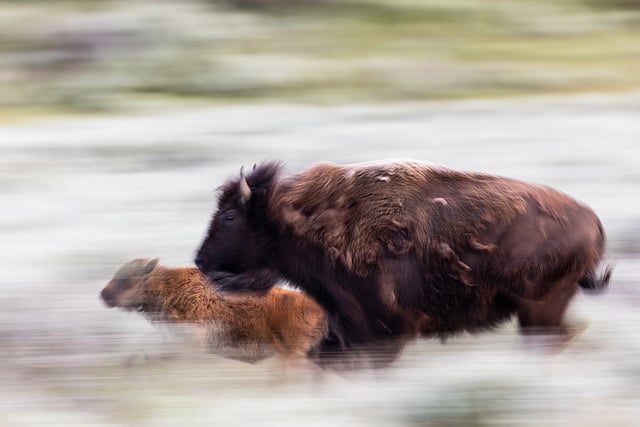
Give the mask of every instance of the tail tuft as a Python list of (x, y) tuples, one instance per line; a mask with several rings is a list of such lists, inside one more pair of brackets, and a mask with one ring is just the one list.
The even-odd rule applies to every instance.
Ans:
[(601, 274), (596, 273), (595, 269), (588, 272), (583, 278), (578, 281), (579, 286), (586, 290), (596, 292), (601, 291), (607, 288), (610, 280), (611, 275), (613, 271), (613, 267), (611, 264), (607, 264)]

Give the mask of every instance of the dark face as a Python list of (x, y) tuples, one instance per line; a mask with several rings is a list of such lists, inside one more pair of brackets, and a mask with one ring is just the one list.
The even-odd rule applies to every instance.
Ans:
[(144, 283), (145, 277), (158, 265), (158, 260), (142, 259), (137, 259), (127, 263), (121, 267), (108, 284), (104, 288), (101, 292), (101, 296), (106, 305), (110, 307), (116, 307), (139, 310), (143, 307), (145, 302), (144, 291)]
[(200, 248), (195, 261), (198, 268), (205, 274), (215, 271), (223, 271), (237, 274), (264, 266), (267, 255), (266, 242), (259, 232), (255, 230), (245, 209), (238, 203), (227, 203), (219, 208), (212, 219), (207, 236)]
[(130, 277), (122, 278), (115, 278), (110, 281), (101, 292), (101, 296), (106, 305), (111, 308), (116, 307), (131, 309), (136, 308), (143, 305), (143, 291), (137, 287), (141, 284), (141, 280), (135, 280)]

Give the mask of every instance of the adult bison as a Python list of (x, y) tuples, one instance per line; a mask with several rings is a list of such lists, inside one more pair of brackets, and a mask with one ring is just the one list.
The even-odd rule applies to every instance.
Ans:
[(297, 175), (281, 177), (282, 165), (269, 161), (254, 168), (250, 174), (229, 179), (221, 189), (218, 209), (213, 217), (207, 237), (197, 255), (196, 264), (224, 290), (266, 290), (282, 277), (314, 297), (328, 312), (333, 342), (347, 347), (384, 338), (410, 337), (418, 334), (445, 336), (456, 332), (484, 330), (516, 315), (523, 331), (542, 330), (562, 334), (564, 311), (579, 287), (598, 290), (608, 284), (609, 270), (597, 277), (595, 271), (602, 257), (605, 239), (601, 223), (590, 208), (551, 188), (485, 174), (459, 171), (416, 162), (374, 163), (343, 166), (327, 163), (318, 164)]

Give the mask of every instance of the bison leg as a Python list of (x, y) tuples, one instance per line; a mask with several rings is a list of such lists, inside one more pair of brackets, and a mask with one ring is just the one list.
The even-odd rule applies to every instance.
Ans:
[(568, 340), (570, 336), (569, 332), (563, 323), (564, 314), (571, 299), (575, 294), (578, 288), (578, 283), (565, 281), (553, 285), (550, 292), (542, 300), (521, 299), (518, 304), (519, 306), (517, 313), (520, 327), (524, 334), (551, 334), (565, 336)]

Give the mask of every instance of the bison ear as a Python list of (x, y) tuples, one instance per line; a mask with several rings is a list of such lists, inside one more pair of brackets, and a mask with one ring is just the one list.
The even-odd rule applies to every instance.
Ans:
[(240, 172), (239, 190), (240, 192), (242, 205), (246, 206), (251, 198), (251, 190), (249, 186), (245, 175), (244, 174), (244, 166), (242, 166)]
[(152, 272), (157, 266), (159, 262), (159, 258), (157, 258), (150, 260), (144, 267), (143, 272), (143, 276), (148, 274)]

